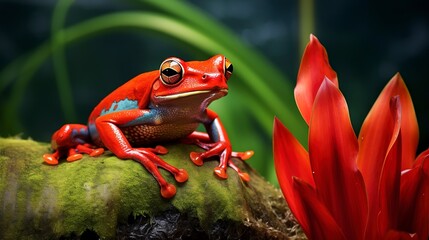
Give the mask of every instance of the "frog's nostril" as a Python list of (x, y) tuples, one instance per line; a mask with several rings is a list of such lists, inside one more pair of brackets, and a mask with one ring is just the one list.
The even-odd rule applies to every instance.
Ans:
[(207, 77), (207, 74), (203, 74), (202, 78), (204, 81)]

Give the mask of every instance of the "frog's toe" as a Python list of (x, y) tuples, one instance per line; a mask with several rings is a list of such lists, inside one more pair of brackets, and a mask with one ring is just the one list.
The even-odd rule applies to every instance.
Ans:
[(164, 155), (168, 153), (168, 149), (160, 145), (158, 145), (154, 148), (154, 152), (161, 155)]
[(166, 185), (162, 186), (161, 187), (161, 194), (163, 198), (169, 199), (175, 196), (176, 192), (176, 189), (174, 185), (167, 183)]
[(160, 145), (158, 145), (154, 148), (134, 148), (138, 151), (146, 155), (148, 151), (149, 152), (160, 155), (164, 155), (168, 153), (168, 149)]
[(223, 179), (227, 179), (228, 177), (228, 176), (225, 169), (221, 167), (217, 166), (219, 167), (215, 167), (214, 172), (219, 178)]
[(202, 166), (203, 164), (202, 153), (192, 152), (190, 154), (190, 158), (194, 164), (198, 166)]
[(250, 158), (254, 155), (254, 151), (250, 150), (249, 151), (241, 152), (232, 152), (231, 155), (232, 157), (236, 157), (241, 159), (242, 160), (246, 160)]
[[(96, 147), (90, 144), (86, 143), (84, 144), (79, 144), (75, 147), (77, 151), (74, 151), (74, 153), (71, 149), (70, 152), (69, 156), (74, 155), (78, 153), (83, 154), (87, 154), (92, 157), (96, 157), (101, 155), (104, 153), (104, 149), (102, 148), (94, 148)], [(75, 159), (77, 160), (81, 159), (79, 158)]]
[(239, 176), (244, 182), (248, 182), (250, 181), (250, 177), (248, 173), (243, 172), (236, 166), (232, 160), (231, 159), (228, 163), (228, 166), (234, 170), (236, 171)]
[(188, 180), (188, 174), (186, 170), (184, 169), (178, 169), (177, 173), (174, 174), (175, 180), (180, 183), (182, 183)]
[(67, 157), (67, 161), (70, 162), (76, 161), (81, 159), (83, 157), (82, 154), (77, 153), (75, 154), (70, 155)]
[(248, 173), (242, 172), (238, 172), (238, 173), (240, 177), (244, 182), (248, 182), (250, 181), (250, 177)]
[(92, 151), (89, 155), (92, 157), (96, 157), (102, 155), (104, 153), (104, 149), (102, 148), (96, 148), (98, 149), (93, 149)]
[(58, 163), (58, 159), (53, 155), (55, 154), (44, 154), (43, 157), (45, 163), (51, 165), (57, 165)]

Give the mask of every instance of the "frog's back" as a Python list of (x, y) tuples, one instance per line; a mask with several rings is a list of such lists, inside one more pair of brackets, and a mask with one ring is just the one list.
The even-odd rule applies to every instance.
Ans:
[(91, 137), (95, 142), (98, 142), (98, 135), (97, 131), (95, 127), (95, 121), (98, 117), (106, 114), (123, 110), (135, 109), (141, 107), (146, 107), (149, 101), (149, 98), (153, 82), (158, 77), (158, 71), (152, 71), (150, 72), (143, 73), (135, 77), (122, 85), (113, 91), (104, 98), (100, 102), (93, 110), (90, 115), (88, 121), (88, 126)]
[(150, 71), (152, 72), (143, 73), (135, 77), (122, 85), (113, 91), (104, 98), (93, 110), (89, 118), (88, 123), (94, 123), (96, 118), (103, 115), (113, 112), (130, 109), (135, 109), (141, 106), (145, 107), (149, 101), (149, 97), (152, 85), (158, 74), (158, 71)]

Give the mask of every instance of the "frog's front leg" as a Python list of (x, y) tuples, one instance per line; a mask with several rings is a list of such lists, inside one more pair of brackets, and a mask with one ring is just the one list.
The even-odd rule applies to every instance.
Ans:
[(140, 163), (150, 172), (160, 185), (161, 191), (161, 195), (165, 198), (170, 198), (174, 196), (176, 192), (175, 186), (169, 183), (163, 178), (157, 167), (161, 167), (173, 174), (177, 182), (185, 182), (188, 178), (187, 172), (183, 169), (178, 169), (167, 163), (157, 156), (156, 154), (164, 154), (168, 151), (159, 145), (155, 148), (133, 148), (124, 134), (121, 129), (121, 127), (130, 127), (140, 125), (146, 121), (144, 116), (150, 113), (148, 110), (134, 109), (132, 110), (125, 110), (111, 113), (98, 117), (95, 122), (96, 128), (100, 138), (106, 148), (113, 152), (119, 159), (132, 159)]
[(203, 121), (208, 133), (194, 132), (190, 135), (189, 135), (185, 141), (191, 142), (196, 144), (207, 151), (203, 152), (204, 153), (191, 152), (190, 157), (195, 164), (200, 166), (203, 165), (203, 160), (216, 155), (220, 156), (220, 163), (214, 170), (215, 174), (225, 180), (228, 176), (226, 172), (227, 165), (233, 169), (238, 173), (242, 180), (247, 182), (251, 179), (248, 174), (243, 172), (231, 161), (231, 157), (236, 157), (242, 160), (246, 160), (253, 156), (253, 151), (237, 152), (232, 152), (231, 144), (227, 135), (226, 131), (217, 114), (210, 110), (206, 110), (207, 118)]

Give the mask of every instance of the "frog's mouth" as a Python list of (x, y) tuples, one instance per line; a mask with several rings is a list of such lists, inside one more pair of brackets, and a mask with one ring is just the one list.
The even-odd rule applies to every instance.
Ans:
[(159, 101), (167, 101), (179, 99), (183, 99), (188, 97), (199, 96), (207, 100), (214, 100), (224, 96), (228, 93), (228, 89), (219, 89), (217, 90), (199, 90), (174, 94), (162, 96), (155, 96), (155, 98)]

